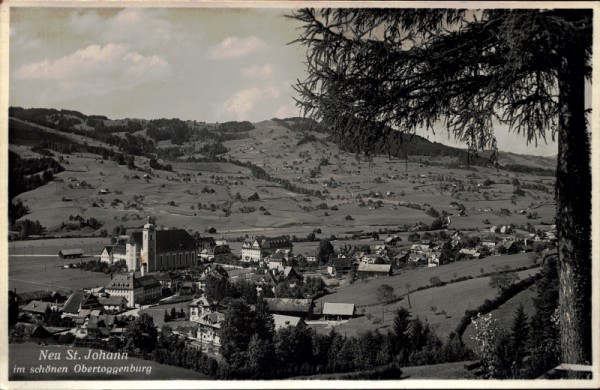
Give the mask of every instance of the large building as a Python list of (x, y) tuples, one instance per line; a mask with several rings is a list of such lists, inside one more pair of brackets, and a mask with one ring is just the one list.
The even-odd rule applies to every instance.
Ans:
[(242, 246), (242, 261), (251, 262), (258, 262), (263, 260), (267, 257), (275, 254), (279, 252), (283, 254), (288, 259), (292, 254), (293, 245), (287, 237), (283, 236), (279, 236), (277, 237), (257, 237), (254, 239), (246, 240)]
[(162, 285), (151, 276), (136, 277), (134, 273), (126, 273), (122, 274), (117, 274), (113, 276), (111, 281), (107, 287), (106, 285), (105, 292), (112, 297), (123, 297), (127, 299), (127, 306), (132, 307), (136, 304), (147, 302), (160, 298), (162, 294)]
[(160, 230), (156, 230), (153, 224), (149, 222), (143, 227), (143, 231), (137, 231), (129, 234), (126, 246), (126, 262), (129, 271), (141, 270), (143, 275), (144, 273), (175, 268), (183, 268), (197, 265), (197, 249), (196, 244), (192, 236), (186, 231), (182, 229)]

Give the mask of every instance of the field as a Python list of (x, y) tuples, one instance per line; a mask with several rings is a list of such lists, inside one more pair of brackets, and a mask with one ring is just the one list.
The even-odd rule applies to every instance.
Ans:
[[(201, 373), (177, 367), (166, 365), (131, 357), (125, 360), (96, 360), (84, 360), (90, 349), (84, 348), (61, 346), (41, 346), (30, 343), (23, 344), (9, 344), (9, 365), (11, 369), (9, 375), (9, 380), (16, 381), (33, 381), (42, 380), (46, 381), (67, 380), (150, 380), (210, 380), (211, 378)], [(79, 364), (89, 367), (97, 366), (112, 367), (128, 367), (133, 366), (142, 368), (143, 372), (116, 373), (116, 374), (101, 373), (75, 372), (74, 367)], [(30, 371), (40, 365), (44, 367), (48, 365), (52, 367), (67, 367), (67, 373), (48, 373), (38, 374)], [(61, 361), (40, 360), (40, 353), (42, 349), (61, 354)], [(66, 360), (68, 349), (77, 351), (82, 360)], [(16, 366), (25, 368), (25, 373), (15, 373), (12, 369)], [(99, 351), (92, 349), (93, 352)]]
[[(485, 299), (492, 299), (497, 296), (497, 291), (489, 287), (490, 277), (476, 278), (410, 293), (410, 307), (406, 296), (398, 302), (382, 306), (378, 304), (375, 292), (377, 287), (384, 283), (395, 286), (395, 294), (400, 295), (406, 292), (405, 285), (401, 285), (393, 278), (370, 279), (367, 283), (358, 281), (354, 284), (340, 289), (337, 296), (328, 295), (319, 299), (318, 308), (325, 302), (354, 302), (357, 306), (357, 317), (335, 326), (336, 331), (348, 335), (355, 335), (361, 332), (378, 329), (386, 331), (391, 327), (395, 311), (402, 306), (409, 309), (413, 318), (419, 317), (422, 321), (427, 321), (435, 330), (439, 337), (444, 338), (455, 329), (467, 309), (474, 309), (483, 303)], [(519, 272), (519, 277), (523, 279), (538, 272), (540, 268), (535, 268)], [(331, 327), (323, 325), (311, 325), (320, 332), (327, 334)], [(411, 289), (419, 285), (415, 278), (411, 284)], [(470, 274), (467, 269), (463, 269), (463, 275)], [(446, 274), (439, 274), (443, 281)], [(428, 284), (425, 280), (421, 278), (423, 285)], [(437, 267), (441, 270), (447, 266)], [(355, 285), (360, 287), (352, 289)]]
[(81, 261), (87, 261), (98, 258), (89, 255), (99, 255), (105, 245), (109, 244), (109, 240), (104, 238), (71, 238), (67, 239), (18, 241), (9, 243), (9, 255), (8, 259), (9, 277), (9, 289), (16, 289), (18, 293), (37, 290), (68, 289), (73, 290), (106, 285), (110, 279), (110, 275), (78, 269), (63, 269), (63, 265), (71, 263), (78, 263), (81, 259), (60, 259), (57, 254), (62, 249), (68, 249), (79, 248), (84, 250), (84, 254), (89, 257), (82, 258)]
[[(188, 306), (191, 301), (191, 297), (189, 301), (181, 302), (170, 304), (154, 306), (146, 309), (140, 310), (139, 313), (144, 313), (148, 314), (153, 317), (154, 323), (159, 329), (165, 324), (164, 320), (164, 316), (165, 310), (170, 314), (173, 307), (179, 313), (181, 309), (189, 316), (189, 308)], [(171, 321), (166, 324), (174, 328), (182, 326), (191, 325), (196, 325), (192, 322), (186, 321)]]
[[(553, 178), (507, 172), (490, 168), (453, 169), (425, 164), (429, 159), (416, 156), (406, 166), (405, 161), (378, 156), (369, 162), (326, 141), (323, 133), (311, 133), (317, 141), (302, 143), (304, 133), (289, 130), (272, 121), (255, 123), (256, 129), (248, 132), (248, 138), (224, 142), (229, 151), (226, 156), (261, 167), (274, 179), (270, 181), (255, 178), (249, 169), (229, 163), (203, 163), (172, 161), (174, 171), (150, 170), (150, 178), (142, 178), (148, 168), (148, 158), (136, 156), (134, 161), (139, 170), (133, 170), (91, 153), (55, 154), (55, 158), (63, 157), (65, 170), (56, 176), (64, 181), (51, 183), (18, 196), (32, 211), (23, 218), (40, 221), (50, 234), (98, 234), (102, 228), (110, 233), (118, 224), (133, 228), (140, 227), (148, 216), (154, 217), (160, 227), (185, 227), (192, 231), (204, 232), (208, 227), (215, 227), (218, 235), (230, 240), (261, 234), (275, 235), (286, 234), (304, 237), (318, 227), (322, 232), (317, 238), (334, 236), (344, 237), (351, 231), (372, 232), (419, 222), (429, 224), (434, 219), (424, 212), (430, 207), (452, 214), (449, 229), (482, 229), (501, 224), (551, 223), (554, 215)], [(19, 125), (19, 134), (10, 138), (10, 149), (29, 158), (37, 155), (29, 149), (34, 139), (46, 134), (48, 138), (67, 137), (70, 142), (111, 147), (86, 137), (64, 133), (14, 120)], [(104, 226), (94, 231), (88, 227), (71, 231), (62, 227), (70, 215), (98, 219)], [(513, 187), (509, 182), (516, 177), (523, 183), (545, 184), (547, 191), (527, 190), (524, 195), (511, 200)], [(283, 189), (277, 179), (285, 179), (302, 190), (320, 191), (325, 197), (321, 198)], [(515, 214), (518, 209), (537, 211), (538, 220), (528, 220), (525, 215)], [(450, 202), (464, 204), (467, 216), (459, 217)], [(466, 186), (464, 190), (453, 192), (449, 178), (460, 181)], [(381, 207), (359, 207), (359, 197), (364, 203), (381, 201)], [(73, 177), (79, 182), (85, 181), (92, 188), (82, 188), (67, 180)], [(488, 177), (495, 183), (486, 188), (476, 187)], [(422, 210), (400, 206), (407, 202), (420, 204)], [(509, 162), (527, 162), (526, 157), (510, 156)], [(531, 163), (539, 167), (546, 159), (536, 158)], [(497, 212), (502, 208), (509, 210), (510, 216), (502, 216)], [(109, 189), (109, 195), (98, 195), (99, 188)], [(246, 201), (255, 192), (260, 200)]]

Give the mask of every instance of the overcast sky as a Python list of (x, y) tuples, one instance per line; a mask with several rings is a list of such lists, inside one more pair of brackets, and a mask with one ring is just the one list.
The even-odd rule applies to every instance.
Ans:
[[(244, 9), (164, 9), (131, 8), (125, 9), (89, 8), (11, 8), (10, 25), (10, 106), (75, 109), (86, 114), (101, 114), (113, 119), (126, 118), (179, 118), (210, 122), (236, 120), (259, 121), (276, 117), (299, 116), (299, 110), (294, 106), (292, 83), (304, 77), (304, 48), (287, 44), (298, 36), (297, 24), (283, 16), (288, 10)], [(499, 128), (496, 132), (500, 149), (520, 153), (547, 155), (556, 154), (556, 143), (526, 146), (524, 138)], [(441, 129), (435, 134), (422, 134), (431, 140), (459, 146)]]

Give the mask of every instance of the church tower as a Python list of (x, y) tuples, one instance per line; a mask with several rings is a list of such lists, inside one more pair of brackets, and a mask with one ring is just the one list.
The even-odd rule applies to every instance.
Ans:
[(143, 245), (141, 253), (141, 272), (143, 276), (147, 272), (154, 271), (156, 268), (156, 232), (155, 227), (152, 222), (149, 216), (148, 218), (148, 222), (144, 225), (143, 230)]

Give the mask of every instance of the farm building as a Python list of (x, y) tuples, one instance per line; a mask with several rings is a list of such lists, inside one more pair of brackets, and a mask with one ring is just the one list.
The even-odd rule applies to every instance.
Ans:
[(115, 245), (113, 246), (106, 246), (101, 253), (100, 260), (105, 263), (112, 264), (116, 261), (122, 260), (126, 260), (126, 245)]
[(105, 292), (111, 296), (122, 297), (126, 297), (129, 307), (131, 307), (135, 304), (155, 299), (160, 298), (162, 294), (162, 285), (151, 276), (136, 277), (133, 273), (126, 273), (114, 275), (109, 285), (105, 288)]
[(149, 222), (143, 226), (143, 231), (137, 231), (129, 234), (126, 246), (126, 259), (128, 270), (133, 271), (140, 269), (143, 275), (147, 272), (157, 271), (172, 268), (183, 268), (197, 265), (197, 250), (195, 241), (187, 231), (182, 229), (162, 230), (156, 230), (153, 224)]
[(80, 258), (82, 257), (84, 253), (82, 249), (76, 248), (78, 249), (64, 249), (60, 250), (58, 254), (60, 258), (65, 258), (63, 259), (70, 258)]
[(334, 277), (342, 273), (349, 272), (352, 267), (352, 260), (348, 258), (344, 257), (336, 257), (338, 258), (331, 259), (327, 269), (327, 272), (329, 275)]
[(326, 320), (333, 320), (340, 321), (338, 320), (348, 319), (353, 317), (355, 313), (355, 305), (351, 303), (332, 303), (326, 302), (323, 307), (322, 312)]
[(357, 277), (373, 277), (388, 276), (392, 276), (392, 271), (391, 264), (371, 264), (359, 263), (357, 270)]
[(62, 308), (62, 317), (71, 317), (76, 318), (82, 316), (86, 312), (90, 312), (91, 310), (100, 309), (101, 307), (98, 301), (97, 297), (90, 293), (85, 293), (81, 291), (78, 291), (71, 294), (65, 303)]
[(268, 306), (271, 313), (276, 314), (295, 316), (300, 317), (303, 319), (310, 319), (314, 312), (314, 303), (312, 299), (277, 298), (266, 298), (264, 299)]
[(277, 314), (273, 314), (273, 317), (275, 325), (275, 330), (277, 330), (289, 327), (293, 327), (301, 325), (305, 325), (304, 321), (299, 317), (284, 315)]
[(246, 240), (242, 245), (242, 249), (241, 253), (242, 257), (242, 261), (251, 262), (258, 262), (263, 260), (270, 255), (280, 252), (288, 259), (292, 254), (293, 245), (289, 239), (283, 236), (279, 236), (277, 237), (257, 237), (251, 240)]
[(124, 310), (128, 307), (128, 302), (126, 298), (122, 296), (111, 296), (109, 297), (102, 297), (98, 298), (98, 301), (103, 307), (106, 311), (115, 311), (119, 312)]
[(464, 255), (470, 258), (478, 259), (481, 257), (481, 253), (477, 250), (475, 249), (463, 248), (459, 250), (459, 254), (460, 254)]
[(45, 302), (34, 300), (21, 309), (21, 311), (38, 316), (43, 316), (48, 309), (52, 310), (57, 308), (50, 302)]

